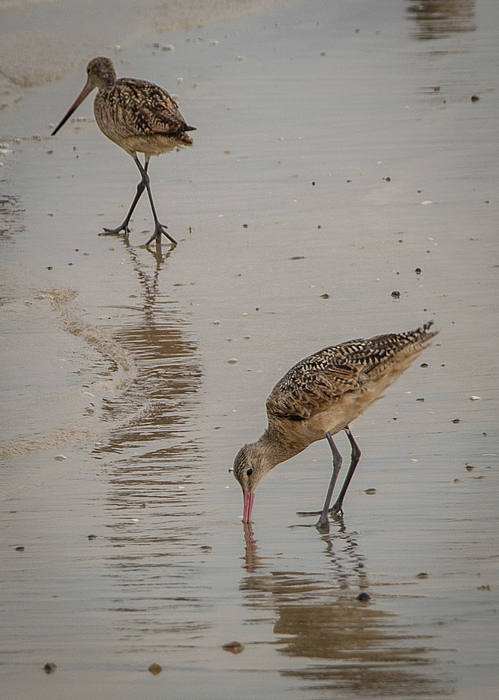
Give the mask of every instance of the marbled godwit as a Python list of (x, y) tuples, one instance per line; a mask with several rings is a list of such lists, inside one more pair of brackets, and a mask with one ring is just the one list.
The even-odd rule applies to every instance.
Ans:
[[(97, 57), (90, 61), (87, 67), (87, 83), (80, 94), (67, 113), (52, 133), (53, 137), (93, 89), (99, 88), (94, 103), (95, 119), (100, 129), (108, 138), (121, 147), (133, 158), (142, 176), (137, 188), (136, 195), (122, 224), (114, 229), (104, 229), (105, 234), (129, 233), (129, 222), (133, 212), (144, 190), (147, 190), (156, 229), (146, 245), (155, 239), (159, 244), (163, 233), (174, 245), (176, 241), (166, 231), (167, 227), (159, 222), (153, 200), (147, 171), (150, 158), (172, 150), (180, 146), (190, 146), (193, 142), (187, 131), (195, 130), (195, 127), (187, 125), (180, 112), (176, 103), (164, 89), (148, 81), (129, 78), (117, 78), (113, 63), (109, 58)], [(139, 160), (137, 152), (144, 153), (144, 166)]]
[[(349, 424), (364, 413), (371, 404), (382, 397), (382, 393), (411, 365), (438, 332), (429, 332), (433, 320), (422, 327), (406, 333), (381, 335), (368, 339), (359, 339), (326, 348), (306, 358), (294, 366), (275, 386), (266, 402), (268, 427), (258, 441), (244, 446), (235, 457), (234, 475), (242, 487), (244, 500), (243, 522), (250, 522), (256, 488), (263, 477), (277, 465), (300, 453), (314, 441), (327, 438), (333, 455), (333, 472), (322, 511), (316, 526), (320, 530), (328, 527), (328, 513), (341, 513), (345, 495), (361, 455), (360, 450), (349, 428)], [(351, 463), (341, 490), (333, 506), (329, 509), (334, 487), (343, 461), (332, 436), (343, 430), (347, 433), (351, 448)]]

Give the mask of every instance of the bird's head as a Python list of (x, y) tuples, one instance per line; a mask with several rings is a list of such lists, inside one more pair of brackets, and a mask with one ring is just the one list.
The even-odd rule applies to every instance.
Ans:
[(96, 57), (90, 61), (87, 67), (87, 81), (82, 91), (61, 121), (53, 131), (51, 135), (54, 136), (71, 116), (78, 107), (96, 86), (99, 90), (111, 88), (114, 84), (116, 80), (116, 72), (113, 63), (109, 58), (103, 57)]
[(87, 83), (86, 88), (90, 91), (94, 88), (105, 89), (113, 86), (117, 78), (115, 68), (111, 59), (104, 57), (96, 57), (89, 62), (87, 66)]
[(266, 473), (272, 469), (258, 443), (253, 443), (244, 446), (237, 454), (234, 463), (233, 472), (243, 491), (244, 503), (243, 522), (247, 523), (251, 521), (251, 517), (254, 497), (257, 486)]

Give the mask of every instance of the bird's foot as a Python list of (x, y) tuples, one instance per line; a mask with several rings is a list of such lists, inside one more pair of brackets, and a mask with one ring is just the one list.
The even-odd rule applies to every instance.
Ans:
[(157, 244), (161, 244), (162, 239), (162, 235), (169, 239), (173, 245), (177, 245), (177, 241), (173, 237), (168, 234), (166, 230), (167, 226), (157, 222), (155, 228), (154, 232), (148, 240), (145, 245), (148, 246), (151, 242), (155, 240)]
[(342, 506), (336, 504), (328, 510), (329, 515), (333, 517), (333, 518), (337, 520), (341, 520), (342, 519), (344, 514), (343, 511)]
[(322, 533), (329, 533), (330, 529), (330, 524), (327, 515), (321, 514), (321, 516), (317, 522), (315, 526), (318, 531)]
[(335, 505), (326, 512), (322, 511), (304, 512), (297, 512), (297, 515), (301, 517), (310, 517), (320, 515), (319, 519), (315, 526), (320, 531), (329, 532), (329, 521), (328, 516), (330, 516), (336, 521), (343, 521), (343, 511), (341, 507)]
[(128, 222), (123, 222), (121, 225), (113, 229), (105, 228), (104, 227), (103, 232), (99, 233), (100, 236), (111, 235), (119, 235), (124, 234), (126, 238), (130, 232), (130, 230), (128, 226)]

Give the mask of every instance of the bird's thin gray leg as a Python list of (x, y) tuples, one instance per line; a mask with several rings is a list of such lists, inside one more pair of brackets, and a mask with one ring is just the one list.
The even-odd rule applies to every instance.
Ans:
[(161, 224), (158, 219), (154, 203), (150, 186), (150, 179), (147, 170), (148, 159), (146, 156), (146, 167), (144, 168), (137, 156), (134, 159), (142, 175), (142, 182), (147, 190), (148, 196), (155, 225), (155, 229), (153, 234), (145, 245), (149, 245), (154, 239), (159, 244), (161, 241), (162, 234), (166, 236), (175, 246), (178, 242), (166, 232), (166, 225)]
[[(121, 225), (114, 229), (104, 228), (104, 232), (99, 235), (116, 235), (123, 233), (127, 236), (130, 231), (129, 226), (129, 222), (136, 207), (136, 206), (146, 187), (144, 180), (142, 179), (137, 186), (137, 189), (135, 197), (125, 218)], [(144, 167), (144, 171), (147, 172), (149, 161), (146, 159)]]
[(332, 437), (329, 432), (326, 432), (326, 437), (332, 450), (333, 460), (333, 470), (325, 501), (324, 506), (319, 519), (315, 527), (319, 530), (329, 529), (328, 511), (334, 489), (342, 464), (342, 458), (336, 446)]
[(348, 426), (345, 429), (348, 439), (351, 445), (351, 462), (343, 485), (336, 501), (328, 513), (335, 514), (343, 513), (343, 501), (348, 488), (356, 468), (361, 456), (361, 452)]

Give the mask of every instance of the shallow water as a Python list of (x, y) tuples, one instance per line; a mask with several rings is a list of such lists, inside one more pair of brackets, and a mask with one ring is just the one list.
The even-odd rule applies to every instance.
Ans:
[[(22, 99), (0, 111), (1, 168), (0, 237), (3, 413), (1, 438), (2, 600), (1, 683), (9, 698), (215, 698), (418, 698), (495, 699), (498, 676), (497, 365), (497, 7), (493, 1), (405, 3), (291, 2), (242, 20), (145, 37), (114, 56), (119, 74), (148, 78), (176, 93), (184, 117), (198, 127), (193, 148), (152, 160), (151, 175), (158, 211), (180, 245), (159, 255), (141, 248), (152, 228), (146, 201), (138, 206), (129, 242), (95, 235), (121, 220), (138, 182), (130, 158), (98, 133), (89, 100), (55, 139), (48, 135), (85, 83), (81, 69), (45, 85), (21, 90)], [(242, 497), (229, 469), (241, 444), (256, 439), (265, 426), (264, 399), (289, 366), (319, 348), (351, 338), (414, 328), (431, 317), (440, 331), (436, 343), (352, 429), (364, 454), (345, 503), (346, 517), (323, 536), (295, 512), (321, 506), (329, 478), (330, 452), (323, 441), (275, 470), (258, 486), (252, 527), (241, 526)], [(237, 655), (221, 648), (236, 639), (245, 648)], [(154, 661), (164, 668), (156, 677), (146, 670)], [(338, 435), (338, 446), (346, 458), (348, 441)], [(56, 663), (56, 673), (44, 674), (45, 662)], [(372, 597), (367, 603), (355, 599), (362, 590)]]

